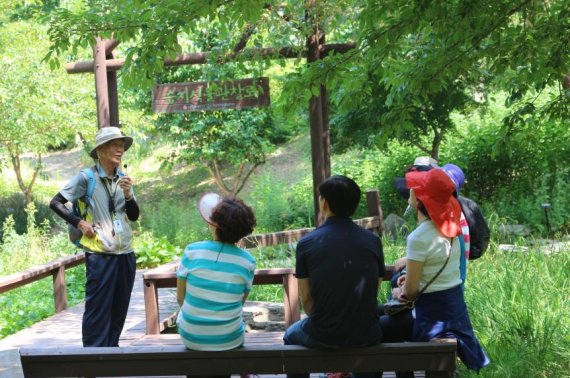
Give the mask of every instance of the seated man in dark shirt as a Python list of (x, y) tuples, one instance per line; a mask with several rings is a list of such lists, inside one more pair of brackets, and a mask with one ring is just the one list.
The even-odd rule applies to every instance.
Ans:
[[(374, 345), (381, 342), (382, 335), (377, 316), (377, 291), (385, 270), (383, 251), (381, 241), (378, 236), (356, 225), (350, 218), (357, 208), (361, 194), (360, 188), (354, 181), (344, 176), (331, 176), (318, 187), (320, 212), (325, 220), (319, 227), (299, 241), (296, 251), (296, 272), (302, 304), (307, 317), (295, 323), (288, 328), (284, 336), (284, 342), (288, 345), (302, 345), (314, 348), (337, 348)], [(294, 375), (307, 377), (308, 375)]]

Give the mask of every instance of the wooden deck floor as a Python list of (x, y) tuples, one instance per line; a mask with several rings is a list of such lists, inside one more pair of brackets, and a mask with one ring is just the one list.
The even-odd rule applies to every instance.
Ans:
[[(14, 349), (22, 347), (38, 347), (55, 348), (67, 346), (82, 347), (81, 331), (82, 316), (85, 304), (81, 303), (15, 334), (0, 340), (0, 351)], [(146, 327), (142, 275), (143, 271), (139, 271), (137, 274), (126, 321), (120, 341), (120, 346), (136, 345), (140, 346), (164, 343), (171, 344), (180, 342), (177, 334), (156, 336), (145, 336)], [(161, 301), (161, 313), (172, 313), (177, 306), (174, 289), (159, 289)], [(281, 333), (275, 332), (267, 332), (264, 338), (255, 338), (268, 343), (281, 343)], [(262, 375), (261, 378), (284, 377), (284, 375)], [(395, 377), (394, 373), (384, 373), (385, 378)], [(4, 375), (0, 372), (0, 378), (12, 378), (12, 376)], [(318, 378), (320, 374), (311, 374), (311, 378)], [(420, 376), (417, 372), (416, 377), (424, 377), (423, 372)]]
[[(82, 346), (81, 333), (82, 316), (84, 309), (84, 304), (82, 303), (74, 307), (68, 309), (15, 334), (0, 340), (0, 349), (16, 348), (25, 346), (46, 347)], [(128, 313), (123, 332), (120, 341), (120, 346), (127, 346), (140, 339), (145, 335), (145, 313), (142, 275), (143, 271), (138, 271), (136, 277)], [(172, 312), (176, 305), (175, 293), (173, 289), (160, 289), (162, 311), (169, 307)]]

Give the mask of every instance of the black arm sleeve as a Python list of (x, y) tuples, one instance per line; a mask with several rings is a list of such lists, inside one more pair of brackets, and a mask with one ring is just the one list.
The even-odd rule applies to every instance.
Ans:
[(130, 221), (137, 221), (139, 217), (140, 213), (140, 210), (138, 205), (135, 199), (133, 197), (130, 201), (126, 201), (126, 212), (127, 216)]
[(69, 210), (65, 205), (68, 201), (59, 192), (50, 202), (50, 207), (54, 212), (68, 223), (76, 227), (82, 219)]

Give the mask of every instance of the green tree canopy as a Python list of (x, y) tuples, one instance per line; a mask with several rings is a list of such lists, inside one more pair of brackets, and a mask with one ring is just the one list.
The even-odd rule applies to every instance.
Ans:
[[(41, 156), (51, 148), (56, 147), (66, 141), (79, 130), (95, 126), (87, 120), (94, 115), (92, 85), (86, 86), (80, 77), (73, 77), (63, 72), (52, 71), (40, 61), (47, 51), (47, 38), (44, 30), (36, 25), (25, 22), (7, 23), (2, 29), (0, 35), (0, 69), (2, 73), (0, 84), (0, 153), (8, 158), (16, 174), (19, 186), (26, 198), (28, 204), (31, 200), (33, 185), (41, 167)], [(31, 178), (24, 177), (21, 162), (22, 154), (31, 153), (35, 158), (35, 165)]]
[[(282, 141), (287, 131), (285, 126), (274, 121), (271, 108), (253, 109), (191, 112), (187, 113), (161, 114), (156, 116), (157, 132), (163, 135), (168, 135), (170, 149), (167, 161), (172, 164), (181, 161), (186, 163), (197, 164), (206, 168), (219, 189), (224, 195), (237, 195), (242, 189), (250, 176), (258, 166), (264, 163), (268, 152), (272, 150), (276, 142)], [(209, 63), (199, 66), (179, 67), (166, 70), (156, 78), (160, 83), (199, 81), (221, 81), (263, 76), (266, 68), (265, 62), (229, 62), (223, 65)], [(204, 35), (199, 35), (190, 42), (199, 50), (212, 50), (223, 49), (226, 42), (218, 37), (215, 29)], [(150, 108), (147, 93), (141, 97), (145, 108)]]
[[(327, 74), (337, 91), (336, 102), (341, 109), (369, 108), (371, 102), (379, 102), (381, 106), (375, 118), (369, 117), (366, 122), (378, 125), (376, 134), (384, 138), (405, 133), (419, 141), (412, 131), (439, 127), (444, 131), (452, 124), (443, 122), (452, 110), (461, 110), (470, 105), (485, 104), (489, 95), (498, 90), (508, 92), (507, 103), (511, 108), (511, 115), (505, 118), (505, 127), (512, 128), (524, 122), (538, 123), (550, 119), (564, 119), (568, 117), (570, 99), (568, 87), (564, 88), (563, 80), (569, 72), (570, 10), (567, 1), (477, 1), (473, 2), (449, 1), (442, 2), (416, 1), (384, 1), (380, 2), (367, 2), (367, 9), (361, 13), (359, 27), (360, 47), (351, 61), (345, 63), (342, 57), (331, 58), (327, 65), (332, 73)], [(537, 104), (536, 99), (541, 95), (549, 100)], [(433, 131), (433, 145), (437, 140), (439, 132)], [(471, 102), (460, 98), (464, 95), (470, 96)], [(430, 113), (439, 117), (430, 119)]]
[[(163, 60), (188, 51), (196, 51), (192, 36), (214, 35), (226, 44), (218, 44), (211, 58), (212, 63), (224, 63), (224, 57), (248, 32), (247, 46), (295, 47), (300, 51), (305, 48), (307, 36), (317, 29), (325, 32), (327, 43), (354, 42), (357, 48), (345, 54), (333, 55), (309, 65), (299, 65), (296, 72), (286, 78), (284, 105), (290, 107), (304, 106), (320, 84), (326, 84), (338, 114), (371, 106), (378, 107), (377, 120), (373, 124), (376, 136), (384, 140), (417, 129), (433, 137), (431, 149), (437, 144), (434, 128), (448, 128), (451, 124), (445, 121), (447, 114), (429, 118), (434, 111), (459, 110), (473, 102), (453, 100), (459, 88), (464, 94), (483, 104), (489, 94), (498, 89), (506, 91), (511, 112), (505, 119), (505, 127), (515, 130), (522, 123), (537, 123), (551, 119), (566, 119), (569, 114), (569, 89), (563, 80), (569, 72), (570, 10), (567, 0), (534, 1), (528, 0), (427, 1), (393, 0), (290, 1), (285, 3), (270, 1), (199, 1), (190, 3), (174, 1), (163, 2), (128, 0), (119, 2), (100, 0), (75, 10), (60, 9), (53, 13), (50, 22), (51, 55), (47, 59), (54, 60), (91, 43), (96, 36), (114, 37), (127, 45), (122, 49), (126, 54), (125, 77), (130, 84), (149, 85), (164, 68)], [(538, 106), (534, 99), (540, 96), (548, 98)]]

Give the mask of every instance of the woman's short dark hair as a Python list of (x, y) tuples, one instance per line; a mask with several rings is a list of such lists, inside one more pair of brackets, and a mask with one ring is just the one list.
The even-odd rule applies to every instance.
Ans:
[(335, 175), (330, 177), (322, 183), (320, 184), (318, 189), (320, 196), (327, 200), (330, 210), (337, 216), (344, 217), (348, 217), (352, 216), (358, 206), (360, 199), (361, 191), (357, 184), (351, 179), (345, 176), (339, 175)]
[(210, 218), (212, 222), (217, 225), (216, 234), (220, 242), (235, 243), (245, 236), (251, 233), (256, 225), (256, 219), (252, 209), (240, 199), (233, 197), (227, 197), (222, 200), (214, 209)]

